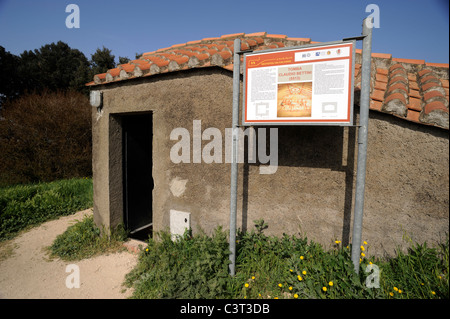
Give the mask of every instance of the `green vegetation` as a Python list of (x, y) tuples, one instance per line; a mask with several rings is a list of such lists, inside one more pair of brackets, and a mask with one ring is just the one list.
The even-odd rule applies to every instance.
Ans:
[(88, 178), (62, 180), (48, 183), (42, 183), (26, 185), (20, 185), (0, 188), (0, 241), (12, 238), (20, 231), (30, 226), (34, 226), (46, 221), (60, 216), (72, 214), (74, 212), (92, 207), (93, 190), (92, 185), (92, 180)]
[(114, 252), (123, 249), (122, 243), (126, 239), (127, 234), (122, 227), (118, 227), (109, 237), (107, 232), (100, 230), (95, 224), (92, 216), (85, 216), (82, 220), (71, 226), (62, 234), (58, 236), (49, 248), (51, 258), (52, 257), (59, 257), (64, 260), (69, 261), (79, 260), (108, 252)]
[(47, 182), (64, 179), (75, 178), (92, 175), (92, 153), (91, 114), (92, 108), (87, 97), (78, 92), (69, 91), (51, 92), (45, 89), (43, 92), (26, 95), (2, 105), (0, 117), (0, 187), (41, 182)]
[[(228, 274), (228, 250), (227, 235), (218, 227), (211, 237), (203, 233), (193, 236), (188, 231), (174, 242), (168, 232), (160, 232), (156, 239), (150, 239), (147, 249), (141, 253), (138, 265), (126, 278), (126, 285), (135, 288), (133, 298), (296, 298), (449, 298), (448, 263), (448, 237), (445, 243), (436, 248), (430, 248), (425, 245), (412, 245), (407, 254), (399, 252), (396, 257), (385, 259), (367, 258), (368, 243), (363, 244), (359, 277), (353, 270), (351, 259), (351, 247), (342, 247), (338, 240), (332, 250), (325, 251), (322, 246), (306, 239), (285, 235), (281, 238), (264, 235), (263, 230), (268, 226), (262, 221), (256, 221), (256, 230), (246, 233), (239, 233), (237, 240), (236, 276), (232, 278)], [(365, 281), (374, 271), (365, 272), (367, 265), (376, 265), (380, 271), (379, 288), (368, 288)]]

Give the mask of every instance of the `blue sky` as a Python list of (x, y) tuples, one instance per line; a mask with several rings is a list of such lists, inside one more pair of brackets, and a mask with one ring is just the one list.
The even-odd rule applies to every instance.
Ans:
[[(428, 62), (441, 63), (449, 63), (449, 0), (347, 0), (343, 1), (329, 0), (274, 0), (270, 1), (262, 0), (254, 1), (238, 0), (218, 1), (214, 0), (154, 1), (132, 0), (128, 1), (102, 0), (0, 0), (0, 45), (13, 54), (19, 54), (25, 50), (33, 50), (47, 44), (61, 40), (73, 48), (81, 50), (89, 59), (96, 49), (103, 46), (111, 49), (117, 60), (119, 56), (134, 58), (136, 53), (142, 53), (189, 41), (233, 33), (249, 33), (266, 31), (275, 34), (284, 34), (290, 37), (308, 37), (315, 41), (325, 42), (360, 35), (363, 19), (371, 13), (365, 10), (368, 4), (377, 4), (380, 10), (380, 28), (374, 29), (373, 36), (373, 52), (389, 53), (398, 58), (423, 59)], [(67, 28), (65, 23), (66, 17), (70, 14), (65, 12), (66, 6), (72, 3), (80, 7), (80, 28)]]

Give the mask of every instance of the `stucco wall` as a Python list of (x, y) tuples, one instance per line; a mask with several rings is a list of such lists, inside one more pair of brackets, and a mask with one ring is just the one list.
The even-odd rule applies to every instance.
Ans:
[[(224, 69), (207, 69), (186, 71), (100, 87), (103, 92), (103, 107), (101, 113), (93, 109), (93, 146), (94, 214), (96, 223), (113, 227), (122, 221), (121, 142), (120, 113), (153, 111), (153, 175), (155, 186), (153, 193), (153, 213), (154, 229), (158, 231), (169, 227), (169, 210), (174, 209), (190, 212), (193, 230), (203, 229), (208, 232), (220, 224), (229, 229), (230, 163), (186, 163), (174, 164), (170, 159), (170, 150), (176, 142), (169, 139), (172, 130), (179, 127), (186, 128), (190, 133), (192, 142), (193, 120), (201, 120), (202, 130), (212, 126), (220, 129), (225, 139), (225, 128), (231, 127), (232, 74)], [(327, 246), (337, 238), (345, 244), (350, 241), (356, 176), (357, 132), (356, 127), (278, 127), (278, 171), (271, 175), (259, 175), (259, 164), (240, 164), (238, 190), (238, 227), (245, 230), (253, 228), (253, 220), (263, 218), (269, 225), (268, 234), (302, 234)], [(393, 116), (371, 111), (370, 115), (363, 239), (369, 242), (371, 253), (390, 253), (398, 245), (406, 244), (402, 239), (404, 233), (417, 242), (434, 242), (448, 232), (449, 202), (449, 150), (448, 131), (404, 121)]]

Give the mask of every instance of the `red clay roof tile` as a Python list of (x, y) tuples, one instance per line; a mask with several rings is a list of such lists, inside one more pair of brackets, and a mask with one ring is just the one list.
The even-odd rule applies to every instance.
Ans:
[(422, 109), (422, 102), (420, 98), (410, 97), (409, 100), (408, 108), (411, 109), (418, 111), (421, 111)]
[(381, 113), (383, 103), (379, 101), (375, 100), (371, 100), (370, 105), (370, 107), (369, 108), (373, 110), (380, 111)]
[(425, 105), (424, 109), (424, 113), (427, 114), (435, 110), (439, 110), (443, 111), (447, 113), (449, 112), (447, 108), (445, 106), (443, 102), (439, 101), (434, 101)]
[(420, 118), (420, 112), (418, 111), (409, 109), (407, 113), (407, 120), (415, 122), (420, 123), (419, 116)]
[(274, 38), (285, 39), (288, 37), (286, 35), (274, 34), (267, 34), (266, 37), (270, 38)]
[(305, 42), (309, 42), (312, 40), (309, 38), (293, 38), (289, 37), (285, 40), (292, 41)]
[(425, 60), (409, 59), (395, 58), (391, 59), (396, 62), (402, 63), (417, 64), (425, 64)]
[(376, 69), (377, 73), (377, 74), (386, 75), (386, 77), (389, 73), (389, 70), (387, 69), (382, 68), (378, 68)]
[(428, 66), (434, 67), (445, 68), (449, 68), (449, 64), (447, 63), (448, 64), (442, 63), (432, 63), (426, 62), (425, 65)]
[(423, 96), (424, 100), (426, 101), (431, 99), (434, 98), (440, 97), (445, 98), (445, 95), (438, 91), (427, 91)]
[(377, 53), (372, 53), (371, 55), (376, 58), (391, 59), (392, 57), (392, 55), (391, 54)]
[(371, 99), (373, 100), (382, 101), (384, 100), (385, 91), (375, 89), (372, 93), (371, 95)]
[(421, 99), (421, 95), (419, 91), (419, 90), (410, 89), (408, 94), (409, 94), (410, 97), (412, 97), (416, 98)]
[(399, 93), (393, 93), (389, 95), (388, 95), (384, 101), (386, 103), (387, 103), (392, 100), (397, 99), (401, 101), (402, 103), (406, 105), (406, 100), (403, 94)]

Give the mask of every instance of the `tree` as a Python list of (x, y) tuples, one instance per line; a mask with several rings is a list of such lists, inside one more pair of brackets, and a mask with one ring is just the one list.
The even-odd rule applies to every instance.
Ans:
[(114, 60), (115, 56), (111, 54), (111, 50), (108, 49), (103, 46), (103, 48), (102, 49), (98, 48), (95, 53), (91, 55), (92, 74), (92, 78), (95, 74), (105, 73), (108, 70), (114, 68), (115, 68), (116, 65)]
[(119, 64), (125, 64), (129, 62), (130, 60), (129, 58), (125, 57), (123, 57), (119, 56)]
[(0, 107), (6, 100), (14, 98), (18, 96), (20, 92), (20, 83), (18, 74), (17, 70), (19, 62), (19, 57), (10, 53), (11, 52), (6, 51), (4, 47), (0, 46), (0, 70), (2, 70), (0, 73)]
[(66, 43), (59, 41), (57, 43), (53, 43), (42, 46), (39, 50), (29, 51), (24, 51), (20, 56), (18, 71), (21, 81), (21, 93), (37, 91), (41, 91), (45, 88), (51, 91), (55, 91), (61, 89), (74, 89), (78, 91), (83, 91), (85, 83), (89, 81), (89, 73), (90, 69), (89, 61), (81, 51), (69, 47)]

